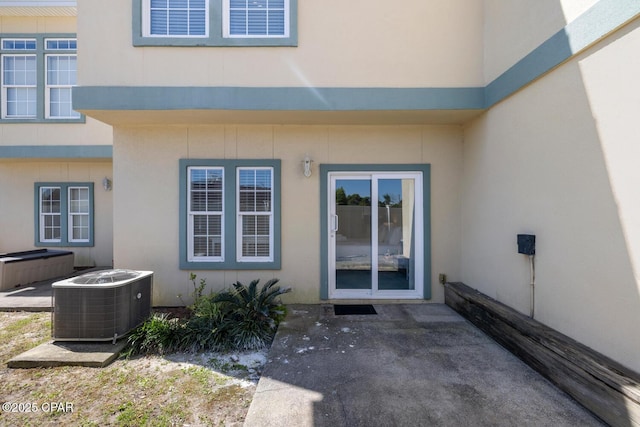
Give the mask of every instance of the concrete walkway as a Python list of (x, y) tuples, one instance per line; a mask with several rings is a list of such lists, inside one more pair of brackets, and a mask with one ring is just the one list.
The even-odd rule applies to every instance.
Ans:
[(351, 426), (594, 426), (602, 424), (581, 406), (445, 305), (435, 304), (375, 305), (378, 315), (357, 315), (335, 316), (332, 305), (289, 305), (289, 315), (279, 328), (245, 422), (245, 426)]

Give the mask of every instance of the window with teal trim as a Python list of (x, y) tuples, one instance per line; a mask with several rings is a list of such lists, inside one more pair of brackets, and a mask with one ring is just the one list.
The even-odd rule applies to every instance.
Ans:
[(93, 183), (35, 183), (35, 246), (93, 246)]
[(0, 121), (4, 123), (47, 122), (84, 122), (83, 116), (72, 108), (72, 88), (76, 86), (77, 64), (77, 42), (75, 37), (67, 34), (36, 34), (28, 35), (0, 34), (0, 88)]
[(185, 269), (280, 269), (280, 160), (222, 160), (182, 159), (180, 164), (180, 266)]
[(133, 0), (133, 46), (297, 46), (297, 10), (298, 0)]

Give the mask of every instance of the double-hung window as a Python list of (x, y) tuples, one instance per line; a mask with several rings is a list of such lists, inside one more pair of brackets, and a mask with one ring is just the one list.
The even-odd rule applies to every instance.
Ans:
[(223, 222), (224, 218), (223, 207), (223, 191), (224, 169), (216, 167), (191, 167), (188, 173), (188, 190), (189, 194), (188, 203), (189, 256), (190, 260), (211, 261), (223, 261)]
[(241, 261), (247, 260), (254, 261), (270, 261), (273, 257), (273, 168), (269, 167), (258, 168), (250, 167), (238, 167), (237, 172), (237, 212), (238, 218), (236, 230), (237, 250), (237, 259)]
[(36, 222), (36, 246), (93, 246), (93, 183), (35, 183)]
[(196, 160), (182, 159), (180, 163), (180, 236), (180, 265), (186, 269), (280, 269), (280, 207), (279, 203), (280, 160)]
[[(80, 118), (80, 114), (72, 109), (72, 100), (71, 96), (72, 88), (77, 82), (77, 56), (74, 54), (62, 54), (46, 53), (46, 65), (45, 118)], [(76, 39), (47, 39), (45, 42), (47, 52), (51, 52), (65, 50), (75, 50), (76, 46)]]
[(149, 36), (196, 37), (203, 37), (207, 35), (209, 2), (208, 0), (144, 0), (145, 14), (145, 34)]
[(288, 37), (289, 29), (289, 0), (224, 0), (224, 33), (225, 37)]
[(67, 37), (49, 37), (49, 35), (38, 34), (30, 37), (12, 36), (0, 36), (0, 78), (1, 82), (0, 101), (0, 121), (5, 122), (75, 122), (82, 121), (82, 115), (72, 109), (72, 88), (77, 82), (77, 43), (75, 38)]
[(1, 97), (3, 101), (2, 118), (35, 118), (37, 114), (37, 72), (36, 67), (37, 57), (35, 53), (37, 44), (35, 39), (2, 39), (2, 92)]
[(297, 8), (298, 0), (133, 0), (133, 46), (297, 46)]

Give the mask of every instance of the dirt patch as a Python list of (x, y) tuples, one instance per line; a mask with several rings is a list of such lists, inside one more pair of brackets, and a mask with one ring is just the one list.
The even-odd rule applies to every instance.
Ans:
[(97, 426), (110, 425), (125, 426), (224, 425), (229, 426), (242, 425), (266, 359), (266, 351), (225, 354), (215, 353), (183, 353), (164, 356), (138, 357), (127, 360), (121, 359), (104, 368), (65, 367), (30, 369), (8, 369), (6, 363), (9, 359), (39, 344), (50, 340), (50, 313), (0, 312), (0, 400), (3, 405), (0, 411), (0, 425), (75, 426)]

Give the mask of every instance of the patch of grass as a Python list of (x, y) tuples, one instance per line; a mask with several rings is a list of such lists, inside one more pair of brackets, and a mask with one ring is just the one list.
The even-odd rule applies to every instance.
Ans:
[(150, 418), (150, 414), (146, 411), (142, 410), (142, 411), (135, 407), (131, 401), (126, 401), (117, 408), (118, 413), (116, 417), (116, 421), (117, 425), (122, 427), (147, 425)]
[[(106, 425), (129, 426), (220, 425), (242, 424), (255, 388), (255, 384), (245, 383), (239, 388), (231, 378), (212, 369), (208, 361), (215, 359), (213, 353), (201, 359), (205, 365), (191, 365), (186, 362), (176, 362), (157, 356), (121, 359), (104, 368), (65, 367), (26, 369), (11, 369), (0, 365), (0, 397), (3, 402), (32, 402), (40, 405), (47, 402), (70, 402), (73, 406), (73, 412), (0, 413), (0, 426), (83, 426), (90, 427)], [(0, 313), (0, 334), (2, 338), (0, 352), (1, 356), (19, 354), (22, 348), (36, 346), (38, 340), (50, 340), (49, 313)], [(184, 356), (189, 361), (191, 356)]]
[(249, 371), (248, 367), (239, 363), (227, 361), (216, 358), (211, 358), (208, 362), (213, 368), (223, 373), (240, 372), (247, 372)]
[(50, 313), (5, 313), (0, 313), (0, 323), (7, 325), (0, 329), (0, 342), (4, 343), (11, 342), (16, 343), (11, 346), (0, 346), (0, 362), (5, 363), (10, 359), (50, 339)]

